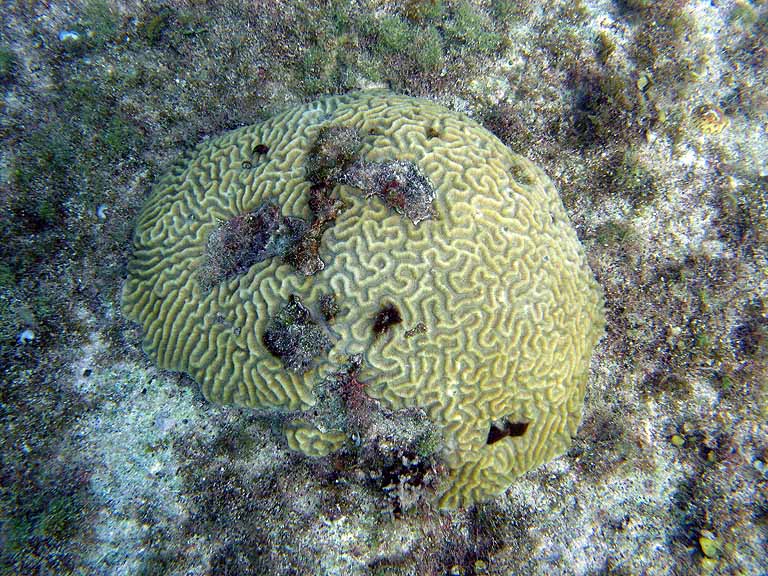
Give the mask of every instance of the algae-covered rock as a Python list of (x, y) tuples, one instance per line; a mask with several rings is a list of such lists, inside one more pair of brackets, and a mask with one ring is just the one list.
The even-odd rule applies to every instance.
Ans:
[[(162, 367), (189, 373), (212, 402), (303, 411), (316, 403), (315, 386), (337, 373), (351, 355), (362, 357), (359, 376), (369, 393), (391, 409), (422, 407), (445, 439), (439, 452), (451, 471), (440, 498), (441, 507), (463, 506), (502, 492), (520, 474), (564, 452), (580, 421), (591, 353), (604, 328), (602, 297), (554, 186), (539, 168), (511, 151), (474, 121), (429, 101), (374, 91), (327, 98), (287, 111), (263, 123), (235, 130), (204, 143), (160, 180), (139, 217), (123, 300), (124, 313), (144, 327), (143, 349)], [(289, 347), (309, 341), (313, 349), (273, 351), (275, 318), (280, 319), (280, 342)], [(284, 311), (291, 302), (302, 302), (299, 320)], [(335, 298), (332, 320), (322, 310), (329, 293)], [(246, 231), (256, 239), (234, 238), (236, 229)], [(292, 369), (286, 358), (300, 358), (300, 369)], [(252, 230), (260, 222), (269, 223), (269, 230)]]

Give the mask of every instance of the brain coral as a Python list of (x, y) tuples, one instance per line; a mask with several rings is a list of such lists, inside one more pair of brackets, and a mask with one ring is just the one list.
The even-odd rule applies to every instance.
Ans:
[[(204, 142), (159, 180), (140, 216), (122, 302), (125, 314), (144, 328), (143, 348), (161, 367), (190, 373), (211, 402), (302, 411), (316, 403), (315, 387), (351, 357), (361, 358), (359, 378), (386, 408), (421, 407), (442, 433), (442, 451), (450, 474), (441, 491), (440, 506), (449, 508), (473, 503), (506, 490), (514, 478), (564, 452), (580, 421), (591, 353), (604, 328), (602, 296), (554, 186), (542, 171), (468, 118), (425, 100), (372, 91), (322, 99)], [(303, 421), (286, 431), (293, 446), (312, 445), (311, 453), (323, 454), (342, 445), (336, 431), (321, 434)]]

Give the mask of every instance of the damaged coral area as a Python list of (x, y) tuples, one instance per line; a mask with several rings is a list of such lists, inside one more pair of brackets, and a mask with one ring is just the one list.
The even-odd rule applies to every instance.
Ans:
[(205, 258), (198, 271), (198, 280), (203, 291), (208, 293), (212, 287), (222, 282), (247, 273), (251, 266), (264, 260), (277, 256), (283, 256), (294, 251), (307, 233), (308, 225), (300, 218), (284, 218), (280, 213), (279, 207), (273, 203), (265, 203), (255, 210), (245, 214), (236, 216), (218, 226), (208, 237)]
[(320, 325), (312, 318), (311, 313), (296, 295), (292, 295), (287, 303), (267, 325), (263, 338), (264, 345), (269, 352), (280, 359), (287, 370), (302, 373), (306, 372), (312, 367), (313, 359), (329, 350), (332, 345), (331, 340)]

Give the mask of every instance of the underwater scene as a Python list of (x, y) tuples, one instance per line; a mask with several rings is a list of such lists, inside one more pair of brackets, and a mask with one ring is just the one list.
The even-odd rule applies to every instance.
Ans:
[(0, 14), (0, 414), (0, 575), (188, 576), (768, 575), (768, 2), (761, 0), (152, 0), (5, 1)]

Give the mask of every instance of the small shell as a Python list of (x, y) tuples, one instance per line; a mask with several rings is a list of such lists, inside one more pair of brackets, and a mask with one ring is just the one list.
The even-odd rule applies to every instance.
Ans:
[(693, 114), (693, 124), (700, 132), (710, 135), (716, 135), (721, 133), (730, 123), (730, 121), (719, 107), (713, 104), (704, 104), (694, 109)]
[(19, 335), (17, 340), (19, 344), (27, 344), (32, 342), (35, 338), (35, 333), (30, 329), (24, 329)]

